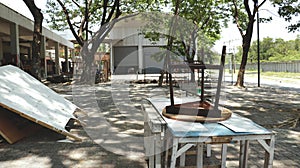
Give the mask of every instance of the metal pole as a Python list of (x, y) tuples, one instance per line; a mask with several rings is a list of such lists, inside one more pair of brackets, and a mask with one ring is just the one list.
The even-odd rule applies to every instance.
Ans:
[(259, 40), (260, 42), (259, 35), (259, 13), (257, 8), (257, 57), (258, 65), (257, 63), (258, 67), (257, 66), (258, 70), (258, 87), (260, 87), (260, 47)]

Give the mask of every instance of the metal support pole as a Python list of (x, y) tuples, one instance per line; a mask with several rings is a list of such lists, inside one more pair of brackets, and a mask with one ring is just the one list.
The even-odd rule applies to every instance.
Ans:
[(257, 9), (257, 57), (258, 65), (257, 63), (258, 67), (257, 66), (258, 70), (258, 87), (260, 87), (260, 47), (259, 40), (260, 42), (259, 35), (259, 13)]

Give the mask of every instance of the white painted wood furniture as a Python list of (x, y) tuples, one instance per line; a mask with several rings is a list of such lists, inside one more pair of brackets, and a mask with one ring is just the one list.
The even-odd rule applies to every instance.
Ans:
[[(274, 151), (275, 145), (275, 135), (270, 131), (262, 127), (250, 120), (234, 113), (232, 117), (224, 122), (214, 123), (198, 123), (178, 121), (169, 119), (161, 115), (163, 108), (167, 105), (169, 105), (169, 99), (165, 98), (150, 98), (146, 100), (154, 107), (144, 106), (143, 110), (145, 115), (145, 126), (149, 129), (146, 131), (145, 141), (146, 153), (149, 157), (149, 167), (162, 167), (162, 165), (168, 167), (175, 168), (177, 158), (180, 157), (180, 166), (185, 166), (185, 152), (193, 146), (197, 146), (197, 168), (203, 168), (203, 146), (208, 143), (208, 156), (210, 156), (210, 144), (222, 144), (222, 152), (221, 167), (226, 168), (227, 143), (240, 142), (239, 168), (247, 168), (249, 143), (251, 141), (258, 141), (265, 151), (265, 155), (264, 168), (271, 168), (273, 164)], [(168, 162), (167, 157), (161, 160), (161, 154), (165, 151), (166, 156), (168, 156), (168, 147), (171, 147), (172, 154), (171, 155), (170, 165), (167, 165)], [(185, 100), (175, 99), (175, 102), (182, 103), (192, 101), (187, 98), (183, 99)]]

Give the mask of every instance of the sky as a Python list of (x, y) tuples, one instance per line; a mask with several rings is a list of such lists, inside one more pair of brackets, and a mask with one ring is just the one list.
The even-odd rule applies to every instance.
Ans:
[[(259, 12), (259, 17), (267, 17), (272, 16), (273, 20), (268, 23), (259, 23), (260, 37), (260, 41), (265, 37), (278, 38), (282, 38), (286, 40), (291, 40), (295, 39), (300, 32), (292, 33), (288, 33), (288, 30), (285, 28), (290, 24), (284, 21), (284, 19), (279, 17), (277, 13), (277, 9), (272, 6), (268, 0), (261, 8)], [(214, 50), (220, 53), (223, 45), (227, 45), (230, 53), (236, 51), (232, 48), (236, 48), (237, 46), (241, 46), (241, 37), (236, 26), (231, 24), (228, 28), (223, 28), (222, 31), (220, 40), (215, 43)], [(28, 18), (33, 19), (33, 18), (29, 10), (23, 1), (24, 0), (0, 0), (0, 2), (13, 9), (17, 11)], [(43, 10), (46, 8), (46, 4), (47, 0), (35, 0), (36, 5)], [(252, 40), (253, 41), (257, 40), (257, 26), (255, 23), (254, 30)], [(65, 35), (61, 31), (60, 35)], [(68, 37), (73, 37), (69, 35)]]

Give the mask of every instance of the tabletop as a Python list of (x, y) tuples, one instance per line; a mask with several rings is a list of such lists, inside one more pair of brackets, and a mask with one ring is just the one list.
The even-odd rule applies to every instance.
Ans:
[[(172, 133), (176, 137), (197, 137), (226, 136), (249, 135), (259, 135), (272, 134), (272, 132), (257, 124), (251, 120), (234, 113), (232, 115), (229, 119), (224, 121), (213, 123), (205, 123), (180, 121), (167, 118), (162, 115), (162, 110), (166, 107), (164, 106), (170, 105), (170, 99), (163, 97), (152, 97), (147, 99), (166, 122), (168, 126), (168, 128)], [(198, 101), (194, 98), (186, 97), (181, 99), (179, 98), (174, 98), (175, 104), (185, 103), (187, 102)]]

